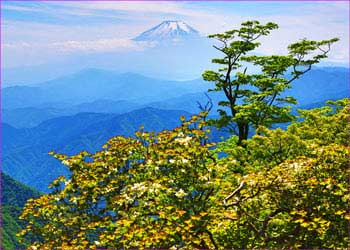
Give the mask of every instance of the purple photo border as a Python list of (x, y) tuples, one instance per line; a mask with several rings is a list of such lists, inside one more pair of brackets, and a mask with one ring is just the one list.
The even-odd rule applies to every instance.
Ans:
[(0, 0), (0, 2), (348, 2), (348, 4), (350, 0)]
[[(2, 130), (2, 37), (3, 33), (2, 32), (2, 2), (344, 2), (348, 2), (348, 9), (350, 13), (350, 1), (350, 0), (268, 0), (270, 1), (262, 0), (63, 0), (59, 1), (55, 0), (0, 0), (0, 212), (0, 249), (2, 249), (2, 229), (3, 231), (2, 222), (2, 177), (3, 155), (3, 146), (2, 142), (3, 137)], [(348, 96), (350, 99), (350, 58), (348, 64), (349, 95)], [(350, 35), (350, 14), (348, 16), (348, 31)], [(347, 235), (350, 240), (350, 222), (348, 222), (348, 235)], [(350, 174), (348, 177), (348, 192), (350, 192)], [(350, 41), (348, 41), (348, 52), (350, 55)], [(348, 212), (350, 209), (350, 204), (348, 204)], [(349, 159), (349, 170), (350, 168), (350, 157)]]

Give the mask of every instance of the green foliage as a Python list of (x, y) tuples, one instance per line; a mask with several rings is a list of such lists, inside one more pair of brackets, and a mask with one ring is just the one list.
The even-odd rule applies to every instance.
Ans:
[(24, 249), (24, 245), (18, 243), (18, 240), (16, 236), (16, 233), (23, 229), (19, 224), (19, 222), (17, 218), (19, 217), (21, 213), (21, 209), (17, 207), (7, 206), (2, 206), (2, 233), (2, 249), (9, 249), (7, 250), (16, 249)]
[[(312, 65), (319, 63), (322, 59), (326, 58), (332, 44), (339, 40), (335, 38), (329, 40), (315, 41), (304, 39), (298, 42), (293, 43), (288, 46), (289, 54), (285, 55), (257, 56), (253, 54), (254, 50), (261, 45), (257, 41), (260, 37), (269, 35), (271, 31), (278, 28), (278, 25), (270, 22), (263, 25), (256, 21), (249, 21), (241, 24), (241, 28), (228, 31), (221, 34), (210, 35), (209, 37), (218, 40), (221, 46), (213, 46), (224, 55), (222, 58), (213, 59), (212, 62), (223, 67), (216, 71), (208, 70), (203, 73), (203, 80), (214, 82), (215, 86), (211, 91), (219, 91), (225, 94), (226, 100), (218, 103), (224, 108), (217, 111), (221, 117), (211, 122), (219, 128), (226, 127), (232, 133), (238, 135), (238, 143), (241, 144), (243, 140), (247, 139), (250, 126), (256, 129), (260, 126), (265, 126), (269, 127), (273, 124), (293, 121), (294, 117), (290, 112), (290, 106), (297, 103), (294, 97), (281, 95), (286, 89), (291, 87), (292, 82), (311, 69)], [(248, 66), (242, 66), (243, 64), (253, 66), (260, 69), (260, 73), (249, 74), (247, 71)]]
[(319, 144), (326, 145), (333, 143), (349, 146), (350, 121), (349, 116), (349, 99), (345, 99), (337, 101), (328, 101), (326, 106), (309, 110), (299, 110), (301, 117), (305, 121), (302, 123), (297, 123), (292, 125), (288, 129), (291, 133), (296, 134), (303, 140), (312, 140)]
[(226, 228), (218, 238), (225, 238), (222, 243), (225, 247), (246, 248), (260, 247), (307, 248), (317, 247), (324, 248), (346, 247), (348, 243), (346, 228), (350, 218), (347, 206), (349, 202), (349, 195), (346, 190), (347, 180), (349, 173), (348, 165), (349, 149), (342, 146), (333, 144), (328, 146), (314, 147), (314, 151), (306, 156), (299, 156), (292, 160), (288, 160), (274, 167), (250, 172), (244, 176), (237, 176), (239, 183), (238, 188), (234, 189), (224, 200), (227, 218), (231, 218), (232, 221), (226, 221)]
[(40, 196), (40, 193), (16, 181), (7, 175), (1, 172), (1, 201), (2, 205), (1, 209), (2, 217), (2, 249), (24, 249), (25, 245), (19, 243), (17, 238), (16, 233), (20, 231), (24, 228), (25, 224), (24, 222), (18, 219), (22, 212), (23, 207), (26, 202), (29, 198), (36, 198)]
[(191, 121), (183, 121), (182, 126), (172, 131), (164, 131), (156, 135), (152, 133), (147, 133), (141, 130), (136, 133), (136, 138), (115, 137), (109, 140), (102, 151), (98, 152), (94, 155), (84, 152), (72, 157), (56, 154), (54, 155), (68, 166), (72, 174), (68, 181), (62, 176), (52, 183), (55, 191), (36, 200), (29, 201), (21, 218), (31, 221), (22, 233), (39, 234), (45, 239), (44, 243), (40, 242), (33, 242), (33, 246), (52, 248), (57, 247), (83, 249), (98, 246), (107, 246), (112, 248), (135, 247), (166, 247), (186, 245), (193, 248), (203, 246), (212, 248), (211, 234), (208, 229), (208, 224), (216, 213), (211, 213), (211, 208), (215, 208), (215, 202), (214, 195), (221, 180), (220, 173), (225, 172), (216, 166), (213, 154), (209, 149), (213, 144), (204, 143), (207, 138), (202, 116), (193, 117)]
[(259, 134), (246, 141), (244, 148), (235, 146), (235, 138), (219, 144), (217, 150), (226, 154), (220, 161), (229, 167), (235, 177), (237, 188), (228, 187), (233, 190), (224, 200), (225, 205), (230, 212), (227, 216), (233, 220), (226, 227), (233, 229), (224, 231), (226, 247), (233, 246), (237, 248), (245, 247), (312, 248), (328, 248), (347, 247), (349, 242), (347, 235), (347, 227), (350, 223), (348, 180), (350, 174), (349, 161), (350, 102), (348, 98), (335, 102), (328, 102), (330, 106), (309, 110), (300, 110), (302, 121), (294, 123), (285, 131), (280, 129), (272, 130), (265, 128), (259, 128)]
[(171, 131), (163, 131), (158, 134), (138, 131), (135, 138), (115, 137), (110, 139), (101, 151), (94, 154), (83, 152), (71, 157), (54, 153), (71, 171), (71, 178), (60, 177), (51, 184), (53, 191), (27, 203), (21, 217), (28, 225), (18, 236), (37, 237), (28, 244), (41, 249), (150, 248), (221, 249), (230, 248), (314, 248), (343, 248), (348, 247), (347, 226), (350, 222), (348, 179), (350, 175), (348, 166), (349, 152), (348, 138), (349, 128), (349, 99), (332, 102), (329, 106), (308, 111), (300, 111), (303, 121), (294, 123), (285, 131), (280, 129), (272, 130), (260, 127), (256, 136), (245, 141), (244, 147), (239, 145), (235, 136), (213, 148), (213, 144), (209, 144), (204, 121), (206, 113), (195, 116), (189, 121), (182, 119), (182, 125)]

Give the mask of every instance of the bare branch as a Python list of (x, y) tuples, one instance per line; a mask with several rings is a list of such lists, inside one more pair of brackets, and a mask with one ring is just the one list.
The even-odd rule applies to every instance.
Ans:
[(213, 107), (213, 104), (212, 100), (206, 92), (205, 95), (206, 96), (208, 100), (206, 104), (204, 106), (198, 101), (195, 102), (198, 104), (198, 108), (202, 111), (205, 112), (203, 111), (207, 111), (209, 113)]

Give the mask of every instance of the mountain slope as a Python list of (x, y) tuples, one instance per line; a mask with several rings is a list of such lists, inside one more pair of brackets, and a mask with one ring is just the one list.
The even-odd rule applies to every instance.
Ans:
[(33, 127), (37, 125), (43, 121), (62, 115), (62, 110), (49, 108), (26, 107), (22, 108), (12, 109), (3, 109), (2, 112), (2, 121), (14, 127), (19, 128)]
[(349, 97), (350, 93), (349, 76), (349, 69), (336, 67), (337, 68), (315, 68), (309, 72), (302, 76), (292, 84), (292, 88), (287, 90), (285, 94), (290, 95), (296, 98), (300, 107), (300, 105), (304, 106), (313, 103), (333, 99), (339, 99)]
[[(123, 100), (117, 101), (101, 99), (101, 100), (92, 101), (74, 105), (68, 105), (64, 103), (46, 103), (37, 107), (30, 107), (10, 109), (2, 109), (2, 121), (16, 128), (29, 128), (34, 127), (47, 120), (62, 116), (74, 115), (80, 113), (86, 112), (101, 113), (109, 113), (120, 114), (128, 112), (142, 107), (144, 106), (133, 102)], [(44, 106), (48, 105), (48, 107)]]
[(3, 206), (8, 205), (10, 206), (23, 207), (26, 202), (29, 198), (37, 197), (40, 196), (40, 192), (37, 191), (15, 180), (8, 175), (2, 172), (1, 175), (1, 202)]
[(3, 170), (18, 180), (35, 188), (42, 191), (48, 191), (47, 185), (59, 175), (67, 175), (68, 172), (65, 166), (61, 165), (59, 161), (48, 155), (49, 150), (67, 154), (75, 154), (82, 150), (86, 150), (92, 152), (100, 150), (102, 145), (111, 137), (117, 135), (132, 136), (137, 129), (143, 124), (146, 131), (160, 131), (166, 129), (172, 129), (180, 124), (179, 118), (181, 115), (190, 116), (187, 112), (176, 110), (163, 110), (151, 108), (145, 108), (120, 115), (110, 114), (82, 113), (72, 116), (60, 117), (46, 121), (33, 128), (27, 129), (17, 129), (5, 124), (3, 127), (3, 134), (8, 134), (3, 139)]
[(1, 245), (2, 249), (6, 249), (10, 250), (15, 249), (24, 249), (24, 245), (20, 244), (17, 240), (16, 233), (20, 231), (24, 226), (23, 222), (18, 219), (24, 205), (29, 198), (35, 198), (40, 196), (39, 192), (20, 183), (9, 176), (1, 172), (1, 187), (2, 219), (2, 240)]

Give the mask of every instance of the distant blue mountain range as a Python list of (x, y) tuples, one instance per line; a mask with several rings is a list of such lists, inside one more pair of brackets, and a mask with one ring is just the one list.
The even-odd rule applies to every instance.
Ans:
[(135, 102), (142, 104), (154, 101), (164, 100), (173, 97), (188, 93), (203, 91), (207, 89), (208, 84), (206, 85), (200, 80), (187, 81), (181, 82), (154, 79), (131, 73), (119, 74), (109, 71), (94, 69), (87, 69), (74, 74), (31, 86), (16, 86), (4, 88), (2, 91), (4, 109), (10, 109), (28, 107), (45, 107), (50, 103), (66, 103), (73, 105), (104, 99), (118, 101), (125, 100)]
[[(4, 122), (18, 128), (33, 127), (48, 119), (61, 116), (73, 115), (82, 112), (107, 113), (119, 114), (146, 107), (177, 110), (184, 110), (191, 113), (199, 112), (198, 103), (208, 102), (204, 94), (213, 85), (200, 79), (189, 81), (170, 81), (155, 79), (132, 73), (120, 74), (110, 71), (94, 69), (87, 69), (77, 73), (33, 86), (15, 86), (2, 89), (2, 117)], [(301, 106), (329, 99), (348, 96), (350, 91), (348, 81), (349, 70), (345, 68), (316, 68), (295, 81), (292, 88), (287, 90), (285, 94), (295, 96)], [(211, 92), (209, 94), (215, 104), (224, 98), (223, 94)], [(217, 110), (217, 104), (212, 110)]]
[[(131, 136), (143, 124), (146, 130), (159, 131), (165, 129), (170, 129), (180, 124), (179, 118), (182, 114), (188, 116), (199, 111), (198, 103), (205, 104), (208, 100), (204, 93), (212, 85), (199, 79), (191, 81), (170, 81), (154, 79), (131, 73), (119, 74), (109, 71), (94, 69), (88, 69), (74, 74), (32, 86), (24, 86), (10, 87), (2, 89), (3, 108), (2, 112), (3, 122), (3, 171), (16, 179), (46, 193), (48, 184), (59, 175), (67, 175), (67, 169), (47, 153), (53, 150), (61, 153), (74, 154), (82, 150), (93, 152), (100, 149), (107, 139), (115, 135)], [(316, 68), (294, 83), (293, 88), (288, 90), (286, 94), (296, 97), (299, 102), (299, 107), (322, 104), (325, 100), (349, 97), (349, 70), (344, 68)], [(223, 99), (222, 93), (209, 92), (210, 97), (214, 105), (211, 115), (216, 116), (217, 102)], [(224, 134), (214, 130), (213, 137), (215, 141)]]

